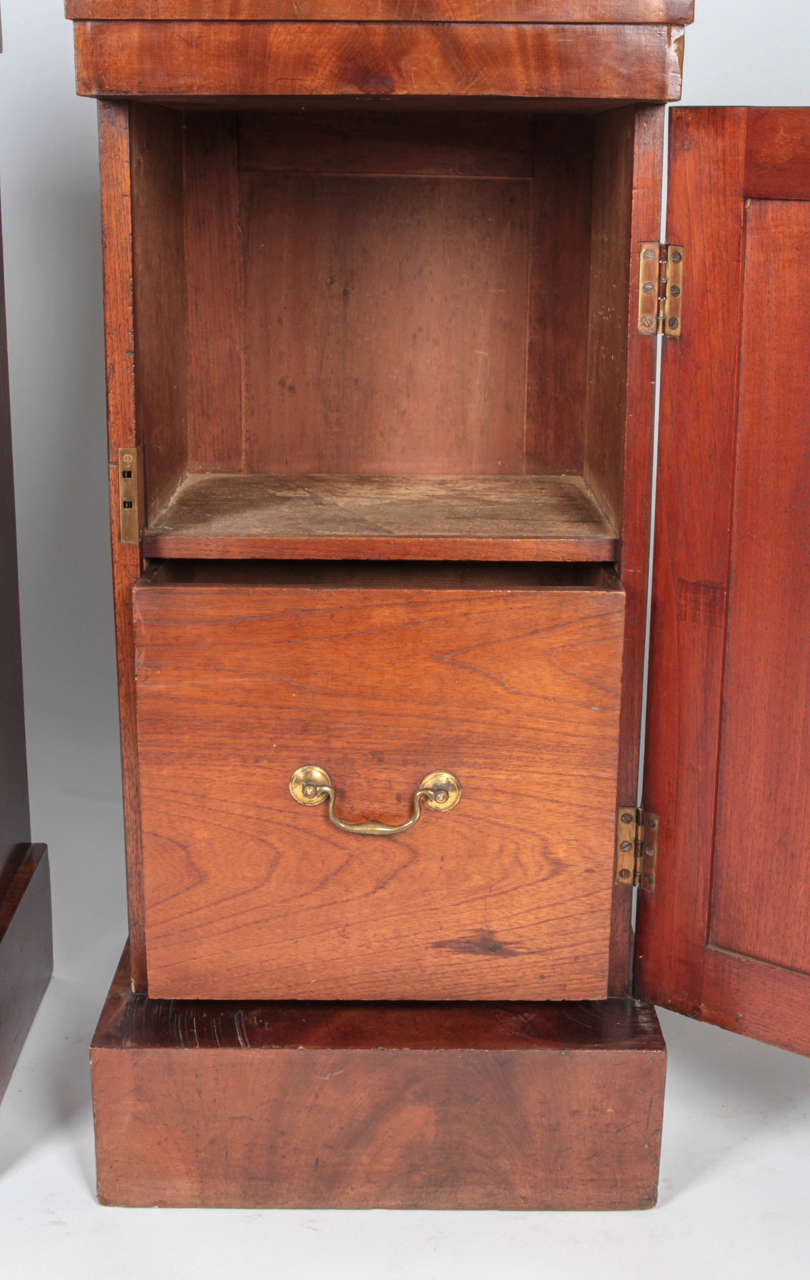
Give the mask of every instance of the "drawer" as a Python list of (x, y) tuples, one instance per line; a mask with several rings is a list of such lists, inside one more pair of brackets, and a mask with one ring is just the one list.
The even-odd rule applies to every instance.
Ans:
[[(176, 565), (143, 580), (134, 587), (138, 751), (148, 992), (153, 997), (217, 999), (586, 999), (606, 995), (611, 905), (624, 596), (612, 576), (591, 567), (286, 565)], [(304, 796), (321, 804), (297, 803), (289, 780), (301, 766), (317, 766), (332, 779), (334, 818), (346, 824), (402, 824), (418, 810), (420, 819), (400, 834), (374, 835), (343, 831), (331, 821), (329, 796), (319, 790)], [(454, 775), (462, 788), (459, 803), (442, 811), (414, 798), (425, 776), (439, 770)]]

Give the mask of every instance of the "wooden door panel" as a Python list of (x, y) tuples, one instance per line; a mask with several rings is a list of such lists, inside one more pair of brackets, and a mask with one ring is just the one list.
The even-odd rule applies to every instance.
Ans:
[[(668, 238), (685, 245), (687, 322), (681, 342), (667, 342), (664, 354), (644, 804), (661, 815), (656, 894), (641, 896), (636, 964), (639, 993), (663, 1005), (810, 1054), (810, 606), (807, 585), (810, 566), (810, 465), (808, 324), (802, 266), (810, 225), (810, 111), (684, 110), (672, 113)], [(771, 186), (766, 138), (773, 135)]]
[[(149, 996), (182, 998), (449, 999), (601, 998), (607, 994), (623, 608), (622, 590), (238, 585), (138, 585), (135, 591), (137, 707)], [(330, 824), (325, 807), (300, 808), (287, 790), (292, 771), (309, 763), (327, 769), (337, 791), (337, 814), (347, 821), (403, 822), (421, 777), (438, 768), (455, 773), (464, 789), (460, 804), (449, 813), (425, 813), (414, 829), (392, 837), (346, 835)]]
[(714, 946), (804, 972), (810, 971), (810, 873), (806, 868), (810, 846), (810, 590), (810, 376), (805, 269), (810, 232), (810, 202), (751, 200), (746, 210), (743, 326), (725, 668), (719, 756), (718, 797), (710, 935)]

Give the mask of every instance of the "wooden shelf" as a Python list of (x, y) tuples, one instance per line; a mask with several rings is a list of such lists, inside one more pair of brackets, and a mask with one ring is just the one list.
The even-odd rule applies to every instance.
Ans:
[(144, 533), (144, 553), (152, 558), (215, 559), (423, 559), (609, 562), (617, 558), (617, 534), (583, 480), (577, 476), (435, 477), (387, 477), (281, 476), (206, 473), (188, 475)]

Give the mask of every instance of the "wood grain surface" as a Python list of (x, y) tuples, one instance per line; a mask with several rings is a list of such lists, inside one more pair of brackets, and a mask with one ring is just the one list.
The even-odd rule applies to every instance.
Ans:
[[(612, 881), (623, 594), (614, 589), (381, 586), (265, 586), (227, 582), (138, 586), (134, 590), (139, 744), (149, 994), (179, 998), (502, 999), (595, 998), (605, 995)], [(337, 787), (339, 815), (348, 821), (403, 822), (421, 778), (435, 768), (454, 772), (465, 792), (450, 814), (426, 814), (412, 831), (385, 839), (343, 834), (330, 825), (326, 811), (296, 806), (287, 789), (292, 771), (308, 762), (326, 768)]]
[[(550, 117), (530, 113), (309, 111), (303, 114), (187, 112), (185, 122), (186, 285), (188, 341), (189, 469), (194, 472), (247, 470), (276, 474), (435, 475), (581, 472), (584, 452), (585, 362), (589, 286), (594, 122), (588, 118)], [(629, 243), (613, 237), (599, 261), (624, 280)], [(601, 203), (616, 203), (617, 195), (602, 192)], [(615, 447), (621, 454), (621, 420)]]
[(746, 208), (743, 321), (733, 516), (711, 916), (711, 942), (715, 946), (810, 975), (810, 716), (810, 519), (810, 435), (808, 425), (810, 366), (805, 355), (810, 323), (793, 323), (804, 307), (803, 265), (810, 236), (810, 201), (753, 200)]
[(66, 16), (73, 19), (119, 19), (296, 20), (326, 21), (333, 20), (481, 21), (488, 22), (516, 21), (610, 23), (641, 23), (690, 22), (693, 18), (694, 0), (65, 0)]
[[(133, 296), (136, 301), (134, 372), (137, 421), (136, 437), (146, 445), (146, 513), (159, 511), (176, 488), (187, 467), (186, 379), (185, 370), (187, 358), (185, 305), (183, 187), (180, 177), (183, 162), (182, 120), (178, 113), (142, 103), (130, 116), (130, 139)], [(116, 215), (125, 221), (129, 211), (125, 204)]]
[(247, 173), (241, 181), (245, 333), (244, 382), (246, 469), (255, 472), (382, 474), (510, 473), (522, 469), (524, 445), (527, 293), (529, 269), (529, 182), (512, 179), (342, 175)]
[[(596, 121), (590, 266), (588, 358), (584, 418), (584, 474), (590, 487), (619, 530), (620, 573), (626, 596), (618, 798), (618, 805), (634, 807), (637, 793), (647, 605), (656, 343), (637, 331), (638, 250), (642, 242), (659, 238), (664, 108), (644, 107), (607, 113)], [(629, 971), (631, 890), (616, 885), (611, 950), (610, 994), (621, 995), (628, 991)]]
[(396, 477), (221, 475), (189, 475), (166, 509), (158, 514), (145, 534), (144, 547), (147, 556), (180, 558), (331, 557), (449, 559), (610, 561), (615, 557), (616, 535), (579, 477)]
[[(183, 120), (182, 198), (184, 211), (185, 292), (181, 300), (186, 309), (187, 367), (177, 372), (187, 379), (188, 438), (187, 451), (189, 465), (192, 470), (239, 471), (244, 465), (242, 372), (243, 348), (239, 188), (237, 120), (231, 113), (196, 112), (192, 120)], [(176, 184), (181, 185), (180, 175), (175, 175)]]
[[(810, 750), (807, 728), (808, 687), (806, 578), (808, 569), (808, 383), (801, 260), (810, 224), (810, 204), (784, 200), (783, 149), (774, 145), (774, 200), (767, 199), (764, 170), (746, 164), (749, 114), (745, 109), (674, 112), (668, 236), (689, 246), (683, 292), (690, 297), (690, 322), (681, 342), (665, 344), (663, 379), (645, 804), (660, 814), (659, 871), (655, 896), (642, 895), (637, 960), (639, 991), (657, 1002), (800, 1052), (810, 1053), (810, 964), (807, 784)], [(797, 114), (775, 110), (769, 113), (775, 139), (796, 133)], [(756, 146), (761, 159), (766, 116), (755, 113)], [(729, 300), (723, 325), (716, 324), (717, 289)], [(747, 181), (752, 172), (758, 199), (749, 198)]]
[(91, 1048), (99, 1196), (103, 1203), (134, 1205), (454, 1209), (643, 1208), (655, 1203), (666, 1052), (653, 1008), (629, 1000), (546, 1004), (223, 1004), (154, 1001), (130, 994), (124, 963), (111, 990)]
[(152, 96), (185, 99), (203, 96), (277, 96), (355, 94), (372, 96), (452, 95), (480, 98), (599, 98), (607, 100), (667, 101), (680, 95), (683, 28), (660, 25), (630, 25), (298, 22), (75, 22), (74, 33), (78, 93), (106, 97)]
[(810, 133), (808, 129), (806, 108), (784, 109), (752, 108), (748, 110), (747, 125), (745, 175), (745, 191), (748, 198), (795, 200), (807, 201), (810, 197)]

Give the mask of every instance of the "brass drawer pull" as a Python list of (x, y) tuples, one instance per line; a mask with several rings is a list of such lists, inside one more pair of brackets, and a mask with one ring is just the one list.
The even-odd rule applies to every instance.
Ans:
[(299, 767), (291, 777), (289, 787), (293, 798), (299, 803), (306, 806), (317, 806), (328, 800), (328, 816), (333, 825), (346, 833), (376, 836), (390, 836), (406, 831), (415, 825), (421, 817), (423, 803), (429, 809), (440, 812), (449, 811), (458, 804), (462, 793), (461, 785), (454, 775), (441, 771), (433, 772), (424, 777), (414, 795), (412, 816), (400, 825), (392, 826), (372, 821), (353, 824), (345, 822), (335, 814), (335, 791), (328, 773), (316, 765)]

